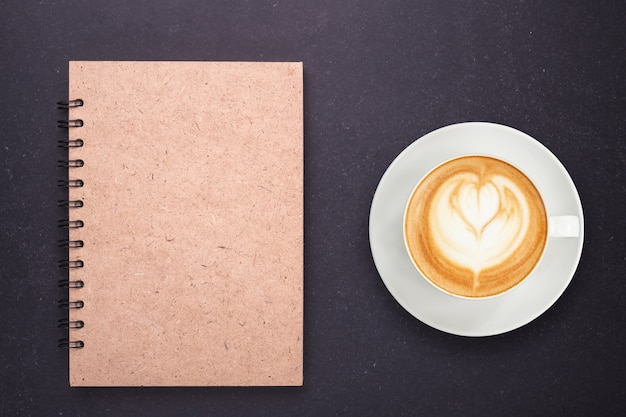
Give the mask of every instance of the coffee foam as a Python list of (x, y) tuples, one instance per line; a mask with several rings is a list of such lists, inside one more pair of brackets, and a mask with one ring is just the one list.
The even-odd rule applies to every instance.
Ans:
[(547, 217), (540, 195), (530, 180), (516, 168), (500, 160), (484, 156), (466, 156), (449, 161), (431, 171), (416, 188), (407, 207), (405, 226), (405, 236), (411, 256), (422, 273), (436, 285), (451, 293), (468, 297), (483, 297), (498, 294), (516, 285), (530, 273), (543, 253), (547, 234)]

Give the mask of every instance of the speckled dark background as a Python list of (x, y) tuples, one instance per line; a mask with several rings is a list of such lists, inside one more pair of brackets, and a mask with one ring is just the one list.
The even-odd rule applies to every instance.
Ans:
[[(332, 416), (626, 416), (626, 312), (625, 183), (626, 154), (626, 2), (604, 1), (325, 1), (45, 1), (4, 0), (0, 8), (0, 233), (1, 314), (0, 319), (0, 416)], [(64, 295), (55, 282), (64, 275), (55, 263), (66, 255), (55, 244), (64, 235), (55, 224), (64, 214), (55, 204), (64, 195), (55, 182), (66, 173), (55, 164), (64, 154), (55, 144), (66, 133), (56, 128), (55, 101), (66, 97), (68, 60), (285, 60), (305, 62), (305, 385), (301, 388), (149, 388), (69, 389), (67, 351), (56, 347), (58, 310), (54, 302)], [(509, 125), (533, 135), (561, 159), (578, 187), (586, 217), (586, 237), (581, 263), (569, 288), (551, 309), (528, 325), (502, 336), (474, 339), (449, 335), (427, 327), (405, 312), (384, 288), (371, 259), (367, 231), (369, 208), (376, 185), (390, 162), (412, 141), (435, 128), (460, 121), (490, 121)]]

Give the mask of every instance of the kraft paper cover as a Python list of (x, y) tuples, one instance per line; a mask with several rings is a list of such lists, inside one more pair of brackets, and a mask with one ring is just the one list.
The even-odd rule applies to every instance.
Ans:
[(199, 386), (222, 385), (302, 385), (303, 285), (303, 88), (302, 63), (180, 62), (69, 62), (69, 99), (84, 99), (84, 106), (70, 109), (69, 119), (83, 119), (84, 127), (68, 129), (70, 139), (83, 138), (84, 147), (70, 149), (70, 159), (84, 159), (84, 167), (70, 169), (69, 177), (83, 179), (84, 187), (70, 189), (70, 199), (83, 200), (84, 207), (70, 210), (70, 218), (83, 220), (85, 227), (69, 231), (71, 240), (84, 240), (84, 247), (70, 250), (70, 259), (82, 259), (85, 267), (70, 270), (70, 280), (84, 280), (84, 289), (70, 289), (70, 300), (84, 300), (84, 308), (70, 311), (70, 319), (84, 321), (84, 328), (69, 331), (71, 339), (84, 341), (83, 349), (70, 349), (70, 385), (75, 386)]

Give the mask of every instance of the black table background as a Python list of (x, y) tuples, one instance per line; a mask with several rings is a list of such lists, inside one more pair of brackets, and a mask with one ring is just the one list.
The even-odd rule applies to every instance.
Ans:
[[(575, 1), (313, 1), (4, 1), (0, 8), (0, 120), (2, 124), (0, 190), (1, 317), (0, 406), (1, 416), (30, 416), (345, 415), (349, 416), (514, 415), (527, 416), (626, 415), (625, 259), (626, 77), (626, 3)], [(66, 255), (55, 243), (64, 236), (55, 224), (64, 214), (55, 201), (65, 196), (55, 182), (66, 173), (55, 164), (64, 155), (55, 142), (66, 134), (55, 123), (64, 114), (54, 108), (55, 101), (66, 98), (68, 60), (223, 60), (304, 61), (305, 78), (305, 271), (304, 386), (300, 388), (68, 388), (68, 352), (55, 346), (63, 332), (55, 327), (61, 314), (54, 303), (64, 295), (55, 282), (64, 276), (55, 263)], [(405, 312), (387, 292), (374, 267), (368, 243), (368, 211), (376, 185), (390, 162), (412, 141), (438, 127), (462, 121), (491, 121), (513, 126), (538, 139), (562, 160), (579, 189), (587, 222), (582, 260), (570, 286), (552, 308), (530, 324), (504, 335), (484, 338), (457, 337), (429, 328)]]

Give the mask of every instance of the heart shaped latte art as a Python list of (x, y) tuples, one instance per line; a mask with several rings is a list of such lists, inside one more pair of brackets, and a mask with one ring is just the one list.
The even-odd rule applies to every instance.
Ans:
[(496, 175), (487, 178), (470, 172), (460, 172), (443, 182), (433, 197), (432, 204), (428, 215), (431, 234), (440, 254), (458, 266), (472, 270), (476, 278), (482, 270), (501, 264), (508, 259), (518, 248), (522, 242), (529, 226), (529, 207), (523, 192), (507, 177)]
[(540, 193), (528, 177), (521, 171), (507, 162), (487, 156), (471, 155), (449, 160), (429, 172), (417, 185), (408, 201), (405, 213), (404, 232), (406, 246), (413, 262), (423, 276), (434, 285), (451, 294), (473, 298), (486, 297), (502, 293), (514, 287), (530, 275), (541, 258), (547, 243), (547, 215)]

